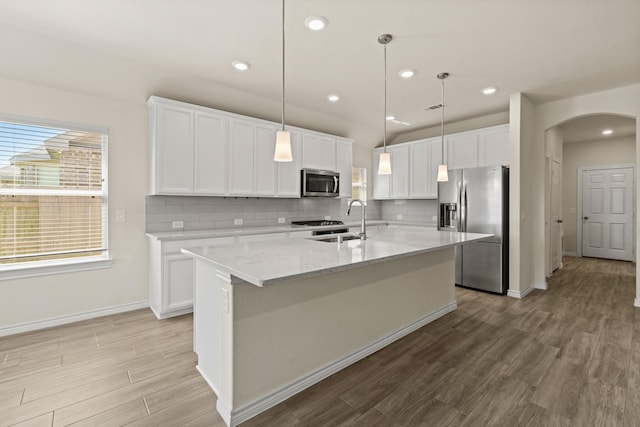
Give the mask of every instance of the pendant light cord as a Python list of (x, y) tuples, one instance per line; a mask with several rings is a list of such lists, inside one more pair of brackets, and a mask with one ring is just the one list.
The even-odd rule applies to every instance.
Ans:
[(384, 49), (384, 122), (383, 120), (384, 128), (383, 143), (384, 147), (384, 151), (386, 154), (386, 144), (387, 122), (387, 48), (386, 44), (383, 45)]
[(442, 80), (441, 78), (442, 88), (442, 101), (441, 122), (441, 164), (444, 164), (444, 112), (445, 106), (444, 102), (445, 92), (444, 77)]
[(285, 0), (282, 0), (282, 130), (285, 131)]

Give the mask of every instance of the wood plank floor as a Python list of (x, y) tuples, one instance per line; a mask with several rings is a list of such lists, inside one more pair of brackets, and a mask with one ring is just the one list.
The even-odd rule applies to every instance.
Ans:
[[(632, 306), (635, 295), (635, 264), (591, 259), (565, 258), (565, 267), (549, 280), (549, 291), (536, 291), (521, 301), (457, 288), (458, 309), (397, 342), (300, 393), (246, 423), (242, 427), (261, 426), (632, 426), (640, 425), (640, 311)], [(192, 316), (183, 316), (158, 322), (149, 310), (141, 310), (14, 336), (0, 338), (0, 426), (224, 426), (215, 409), (215, 397), (195, 369), (196, 357), (192, 350)]]

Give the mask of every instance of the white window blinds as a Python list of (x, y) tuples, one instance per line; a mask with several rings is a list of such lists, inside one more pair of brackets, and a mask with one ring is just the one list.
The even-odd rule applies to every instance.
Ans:
[(366, 168), (352, 167), (352, 199), (359, 199), (364, 202), (368, 201), (367, 200), (366, 187)]
[(46, 126), (0, 120), (0, 265), (36, 261), (55, 260), (105, 254), (107, 247), (106, 149), (107, 133), (52, 126)]

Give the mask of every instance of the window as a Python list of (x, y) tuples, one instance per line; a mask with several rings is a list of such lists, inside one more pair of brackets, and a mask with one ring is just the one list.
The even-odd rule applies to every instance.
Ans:
[(100, 258), (105, 259), (107, 252), (107, 204), (106, 159), (107, 137), (106, 130), (72, 127), (50, 122), (14, 119), (0, 116), (0, 270), (15, 267), (41, 266)]
[(354, 167), (352, 169), (352, 196), (351, 200), (358, 199), (362, 201), (366, 204), (367, 199), (367, 195), (366, 178), (367, 177), (366, 168)]

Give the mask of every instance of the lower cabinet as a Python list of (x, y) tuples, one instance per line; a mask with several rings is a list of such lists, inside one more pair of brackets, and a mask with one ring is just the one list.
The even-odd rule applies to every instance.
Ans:
[(193, 259), (181, 253), (180, 249), (184, 247), (213, 246), (234, 243), (236, 238), (232, 237), (225, 237), (179, 241), (163, 241), (152, 238), (148, 238), (149, 254), (149, 301), (150, 307), (158, 319), (162, 319), (193, 312)]

